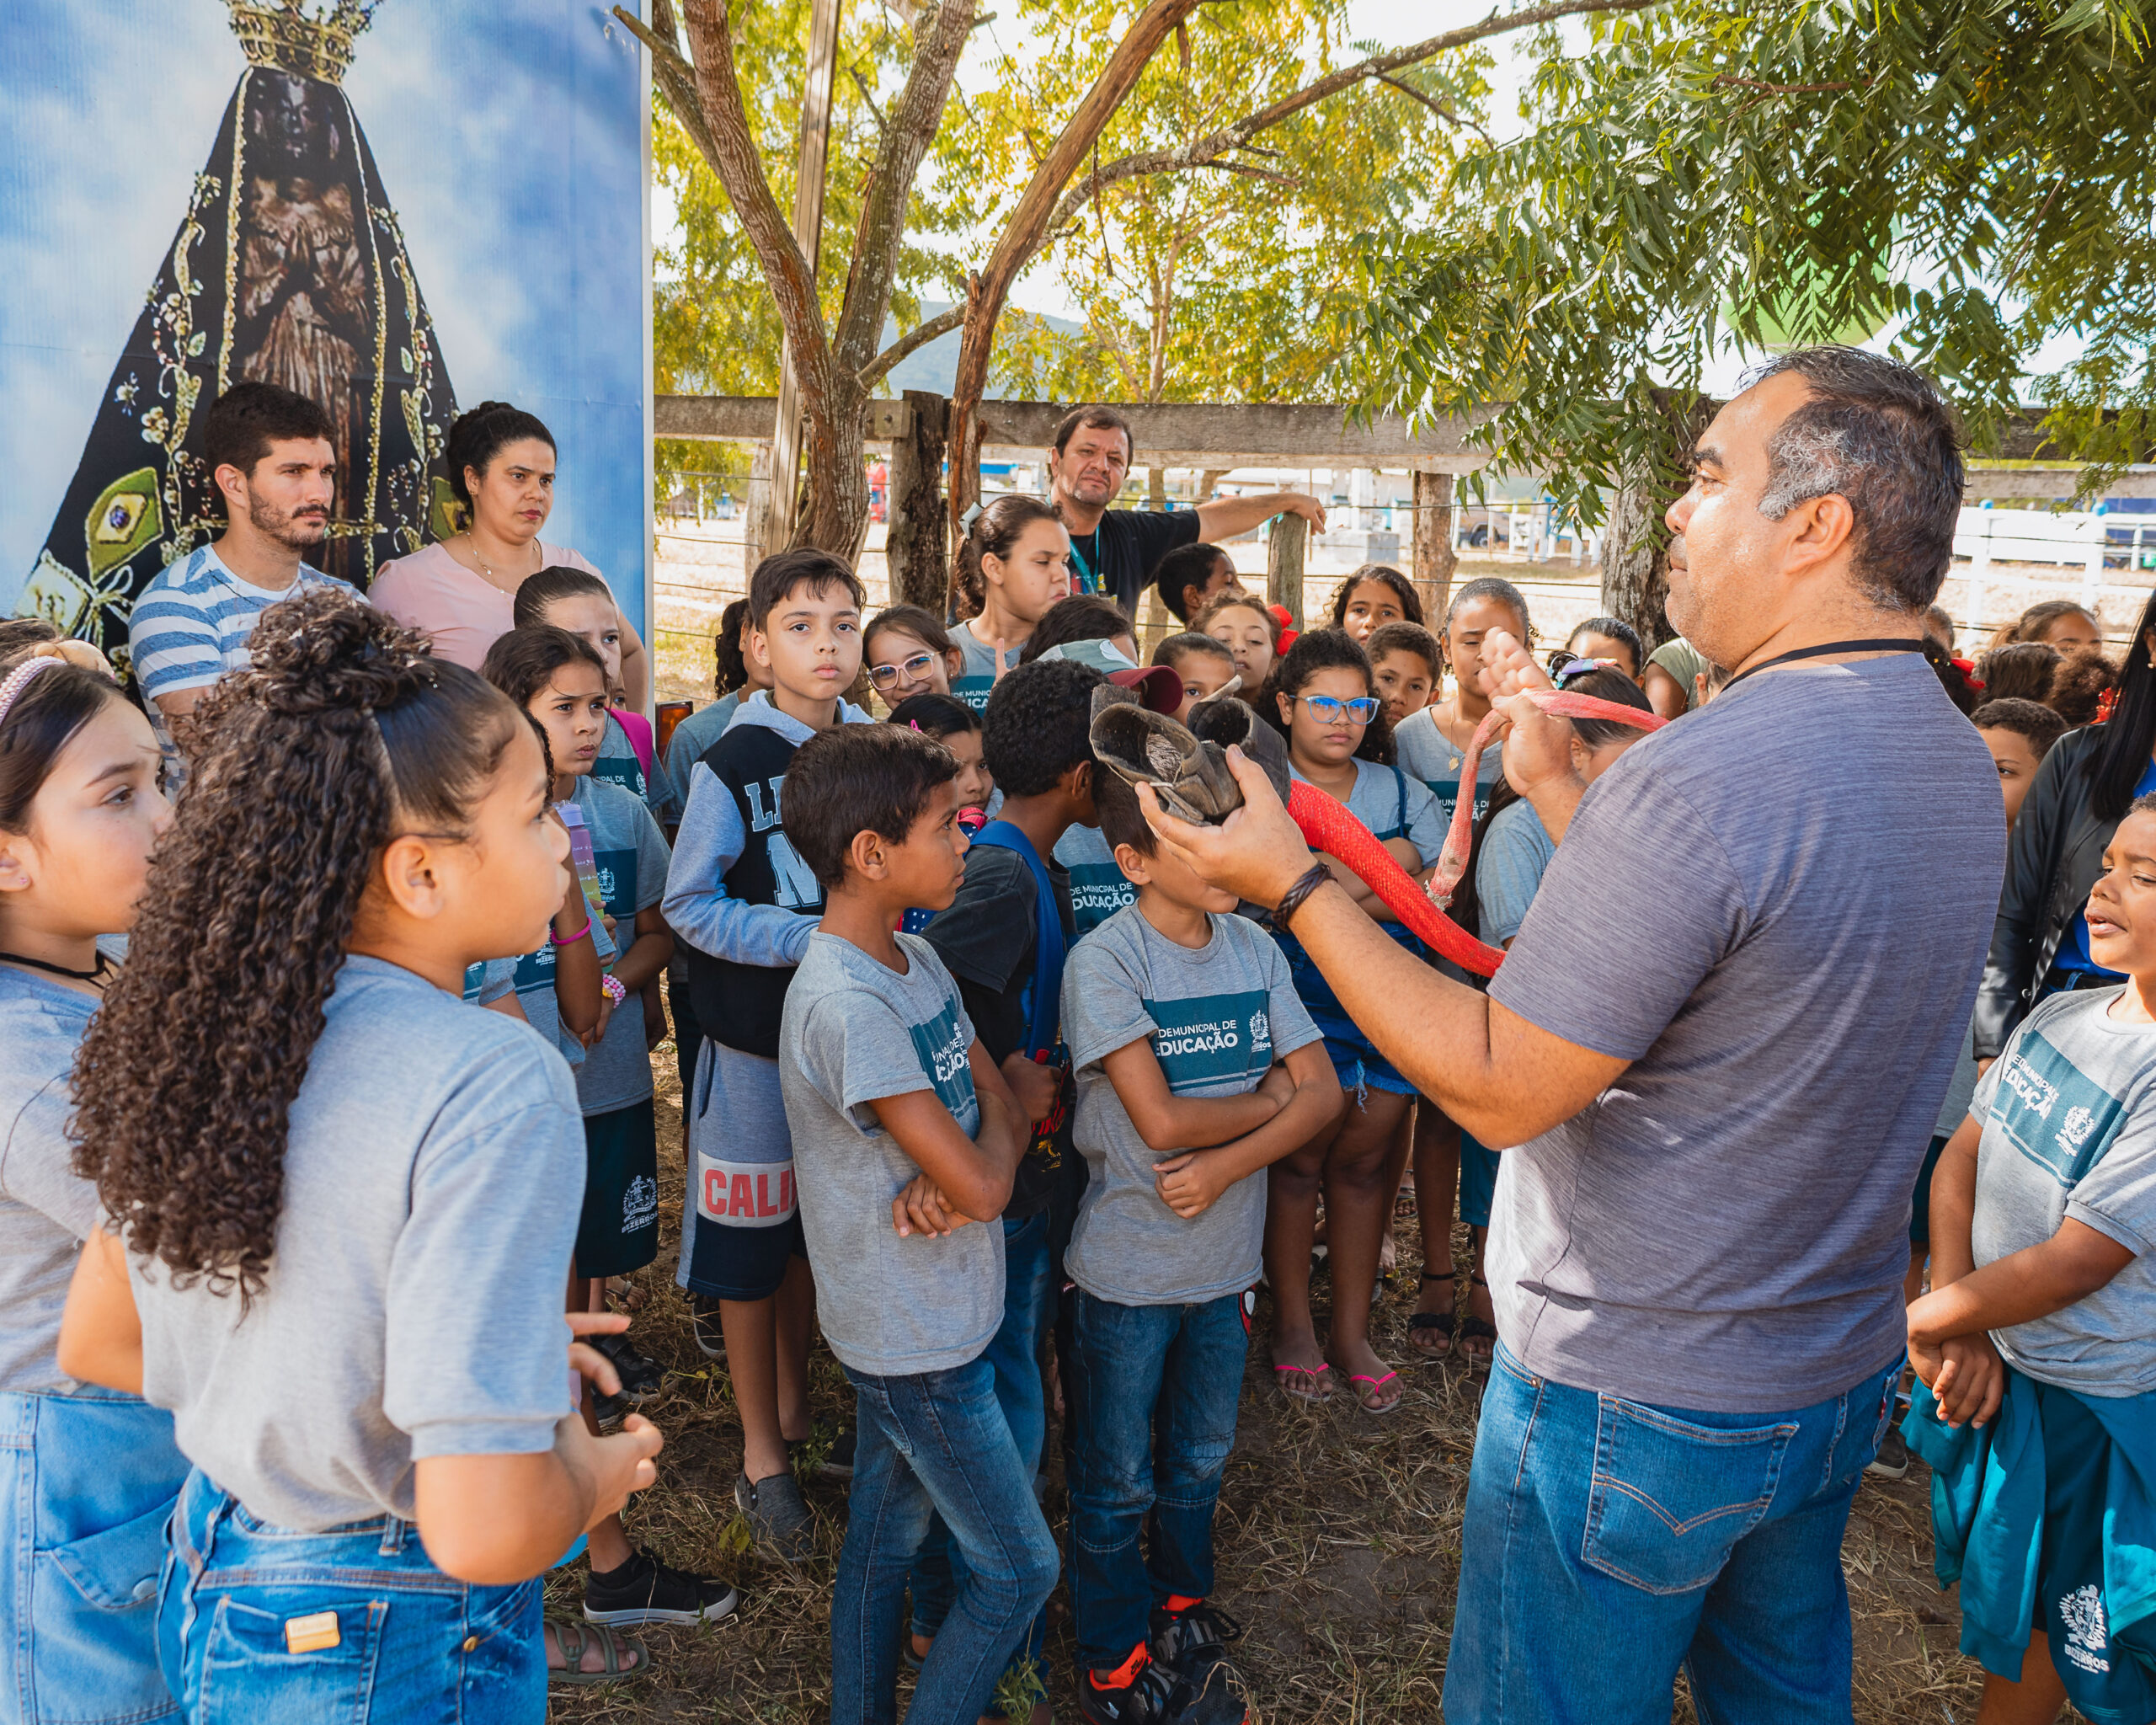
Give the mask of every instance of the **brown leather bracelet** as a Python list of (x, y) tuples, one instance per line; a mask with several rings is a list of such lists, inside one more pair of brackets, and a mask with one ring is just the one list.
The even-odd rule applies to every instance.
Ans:
[(1316, 889), (1333, 879), (1326, 864), (1320, 861), (1294, 882), (1283, 895), (1273, 913), (1271, 919), (1276, 929), (1284, 932), (1293, 916)]

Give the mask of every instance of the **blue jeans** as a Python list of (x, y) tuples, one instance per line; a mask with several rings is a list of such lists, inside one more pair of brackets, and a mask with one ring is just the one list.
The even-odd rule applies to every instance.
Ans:
[(1840, 1551), (1850, 1501), (1891, 1417), (1900, 1362), (1827, 1402), (1785, 1413), (1727, 1413), (1656, 1407), (1534, 1378), (1500, 1344), (1483, 1401), (1465, 1511), (1462, 1573), (1442, 1707), (1450, 1725), (1668, 1725), (1676, 1672), (1686, 1669), (1700, 1725), (1847, 1725), (1851, 1715), (1851, 1633)]
[(1053, 1590), (1058, 1572), (1056, 1548), (996, 1398), (994, 1370), (984, 1355), (948, 1371), (881, 1378), (846, 1370), (857, 1390), (857, 1443), (847, 1523), (831, 1599), (833, 1725), (890, 1725), (895, 1719), (896, 1668), (907, 1575), (935, 1514), (940, 1514), (963, 1558), (963, 1578), (921, 1671), (908, 1714), (909, 1725), (974, 1725), (992, 1697), (1006, 1664)]
[[(158, 1607), (158, 1648), (167, 1681), (190, 1720), (227, 1725), (291, 1725), (299, 1721), (374, 1725), (542, 1725), (547, 1680), (537, 1580), (507, 1586), (469, 1585), (444, 1574), (429, 1559), (412, 1525), (386, 1515), (313, 1534), (264, 1525), (197, 1469), (187, 1480), (174, 1519)], [(331, 1645), (291, 1644), (309, 1633)]]
[(86, 1386), (78, 1394), (0, 1393), (0, 1721), (8, 1725), (118, 1725), (177, 1717), (178, 1708), (157, 1667), (154, 1602), (165, 1554), (165, 1525), (189, 1466), (173, 1445), (172, 1416), (134, 1397)]
[[(1051, 1272), (1049, 1211), (1044, 1210), (1022, 1220), (1004, 1222), (1007, 1286), (1002, 1323), (982, 1357), (993, 1370), (995, 1396), (1029, 1481), (1040, 1471), (1045, 1436), (1046, 1402), (1039, 1362), (1042, 1343), (1054, 1318), (1055, 1287)], [(932, 1518), (910, 1574), (912, 1632), (931, 1639), (937, 1633), (965, 1579), (963, 1557), (939, 1514)], [(1034, 1622), (1016, 1658), (1039, 1665), (1044, 1645), (1045, 1618)]]
[[(1148, 1638), (1150, 1608), (1174, 1594), (1205, 1598), (1214, 1589), (1213, 1521), (1224, 1466), (1233, 1445), (1248, 1334), (1241, 1295), (1230, 1295), (1194, 1305), (1134, 1306), (1100, 1300), (1079, 1289), (1073, 1295), (1075, 1439), (1070, 1459), (1071, 1580), (1080, 1669), (1114, 1669)], [(1147, 1533), (1147, 1553), (1140, 1554), (1140, 1528)]]

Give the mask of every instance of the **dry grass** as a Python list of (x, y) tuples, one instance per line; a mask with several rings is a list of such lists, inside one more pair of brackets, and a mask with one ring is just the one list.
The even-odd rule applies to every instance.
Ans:
[[(1227, 1470), (1218, 1521), (1221, 1604), (1247, 1626), (1242, 1652), (1258, 1718), (1267, 1724), (1383, 1725), (1437, 1722), (1459, 1561), (1461, 1516), (1477, 1402), (1476, 1383), (1459, 1365), (1406, 1365), (1406, 1405), (1380, 1422), (1342, 1397), (1318, 1410), (1289, 1405), (1271, 1391), (1269, 1362), (1261, 1344), (1251, 1350), (1237, 1448)], [(809, 1480), (805, 1492), (819, 1519), (818, 1559), (797, 1573), (748, 1551), (730, 1495), (741, 1443), (727, 1376), (695, 1348), (686, 1302), (672, 1286), (679, 1223), (667, 1226), (659, 1259), (638, 1277), (648, 1295), (633, 1335), (670, 1372), (665, 1397), (645, 1409), (666, 1434), (660, 1484), (632, 1508), (631, 1535), (673, 1562), (727, 1575), (743, 1588), (744, 1610), (723, 1625), (646, 1632), (656, 1665), (650, 1679), (609, 1689), (554, 1690), (552, 1720), (643, 1725), (673, 1720), (819, 1725), (829, 1717), (828, 1597), (846, 1505), (843, 1483)], [(1951, 1724), (1974, 1719), (1979, 1679), (1956, 1650), (1958, 1611), (1932, 1583), (1927, 1479), (1919, 1463), (1898, 1485), (1868, 1482), (1860, 1493), (1844, 1551), (1856, 1625), (1856, 1718), (1865, 1725)], [(678, 1092), (670, 1042), (657, 1054), (663, 1191), (681, 1191)], [(1063, 1725), (1075, 1722), (1067, 1594), (1051, 1604), (1049, 1690)], [(1380, 1314), (1373, 1340), (1389, 1359), (1407, 1361), (1406, 1323), (1418, 1266), (1409, 1254)], [(851, 1415), (851, 1396), (834, 1361), (819, 1348), (814, 1372), (814, 1413), (822, 1433)], [(582, 1566), (556, 1577), (549, 1599), (558, 1610), (578, 1606)], [(1062, 1535), (1060, 1482), (1050, 1492), (1051, 1518)]]

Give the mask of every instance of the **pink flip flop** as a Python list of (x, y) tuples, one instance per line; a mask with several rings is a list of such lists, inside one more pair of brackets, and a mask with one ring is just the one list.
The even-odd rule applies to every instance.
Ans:
[(1399, 1375), (1396, 1370), (1388, 1370), (1380, 1376), (1356, 1374), (1348, 1375), (1348, 1382), (1356, 1387), (1354, 1391), (1358, 1404), (1364, 1411), (1374, 1416), (1382, 1416), (1397, 1410), (1404, 1399), (1404, 1392), (1387, 1403), (1378, 1405), (1372, 1399), (1384, 1386), (1397, 1381)]
[[(1322, 1364), (1315, 1369), (1290, 1365), (1277, 1365), (1273, 1367), (1280, 1390), (1286, 1399), (1307, 1405), (1320, 1405), (1331, 1399), (1330, 1385), (1324, 1381), (1330, 1370), (1329, 1365)], [(1297, 1378), (1309, 1381), (1305, 1386), (1296, 1387)]]

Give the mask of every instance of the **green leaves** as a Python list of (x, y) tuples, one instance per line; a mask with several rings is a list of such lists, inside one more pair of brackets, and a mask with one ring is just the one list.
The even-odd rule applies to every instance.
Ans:
[[(1504, 401), (1491, 430), (1498, 467), (1550, 471), (1556, 494), (1595, 519), (1600, 487), (1633, 461), (1668, 459), (1657, 403), (1687, 397), (1733, 338), (1754, 349), (1865, 338), (1892, 323), (1894, 350), (1932, 371), (1961, 402), (1978, 446), (1999, 445), (2031, 396), (2054, 409), (2044, 427), (2054, 456), (2116, 462), (2144, 448), (2156, 386), (2148, 355), (2156, 334), (2156, 92), (2141, 0), (1946, 0), (1945, 4), (1779, 0), (1747, 8), (1672, 0), (1652, 11), (1598, 24), (1584, 54), (1545, 53), (1526, 98), (1533, 129), (1515, 143), (1461, 160), (1454, 205), (1470, 219), (1406, 236), (1372, 266), (1382, 288), (1366, 322), (1368, 345), (1389, 360), (1369, 401), (1428, 414)], [(2081, 358), (2047, 376), (2034, 370), (2044, 344), (2064, 334), (2086, 342)]]

